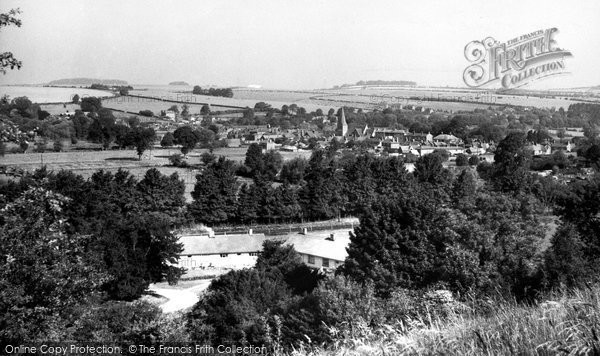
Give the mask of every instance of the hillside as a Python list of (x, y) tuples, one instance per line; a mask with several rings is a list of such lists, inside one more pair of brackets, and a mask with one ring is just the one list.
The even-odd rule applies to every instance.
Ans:
[(173, 81), (175, 82), (170, 82), (169, 85), (178, 86), (189, 86), (189, 83), (188, 83), (184, 81)]
[(126, 81), (114, 79), (105, 79), (83, 78), (68, 78), (62, 79), (52, 81), (47, 84), (53, 86), (89, 86), (93, 84), (100, 84), (110, 86), (115, 86), (128, 85), (128, 82)]

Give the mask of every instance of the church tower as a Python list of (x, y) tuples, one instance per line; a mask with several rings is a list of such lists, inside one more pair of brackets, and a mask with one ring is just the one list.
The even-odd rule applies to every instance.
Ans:
[(338, 119), (337, 124), (336, 132), (336, 136), (340, 136), (343, 137), (347, 136), (348, 126), (345, 117), (344, 109), (342, 107), (341, 109), (341, 113)]

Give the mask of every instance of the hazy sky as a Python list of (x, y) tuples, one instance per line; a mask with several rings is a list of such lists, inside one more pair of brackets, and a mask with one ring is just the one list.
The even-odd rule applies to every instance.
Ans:
[(23, 68), (0, 77), (0, 83), (42, 83), (61, 78), (82, 77), (121, 79), (133, 84), (165, 84), (179, 79), (191, 84), (240, 85), (259, 84), (264, 87), (290, 89), (330, 87), (334, 85), (372, 79), (416, 81), (420, 84), (462, 86), (462, 72), (468, 64), (462, 52), (468, 42), (491, 36), (502, 42), (526, 33), (557, 26), (560, 32), (555, 36), (558, 46), (572, 51), (574, 57), (566, 59), (566, 68), (572, 74), (547, 80), (543, 85), (553, 87), (600, 85), (600, 70), (598, 66), (600, 55), (600, 1), (505, 0), (501, 1), (395, 1), (361, 0), (320, 1), (250, 0), (230, 1), (219, 0), (197, 1), (24, 1), (2, 0), (0, 6), (2, 12), (18, 6), (21, 10), (22, 28), (3, 28), (0, 33), (1, 51), (12, 51), (23, 63)]

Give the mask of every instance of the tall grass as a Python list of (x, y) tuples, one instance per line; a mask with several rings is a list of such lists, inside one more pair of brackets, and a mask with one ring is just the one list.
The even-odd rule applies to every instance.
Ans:
[(563, 355), (600, 355), (600, 285), (568, 291), (551, 293), (539, 303), (523, 305), (509, 299), (467, 302), (468, 307), (456, 312), (446, 313), (426, 312), (413, 320), (373, 328), (360, 321), (330, 329), (335, 341), (328, 347), (316, 347), (306, 344), (291, 353), (290, 356), (359, 355)]

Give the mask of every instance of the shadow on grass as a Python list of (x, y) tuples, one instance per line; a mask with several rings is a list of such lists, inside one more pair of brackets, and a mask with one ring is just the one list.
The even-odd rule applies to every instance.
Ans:
[(111, 157), (104, 160), (109, 161), (138, 161), (140, 160), (136, 157)]
[(143, 292), (143, 295), (145, 295), (157, 298), (164, 298), (164, 297), (151, 290), (147, 290)]

